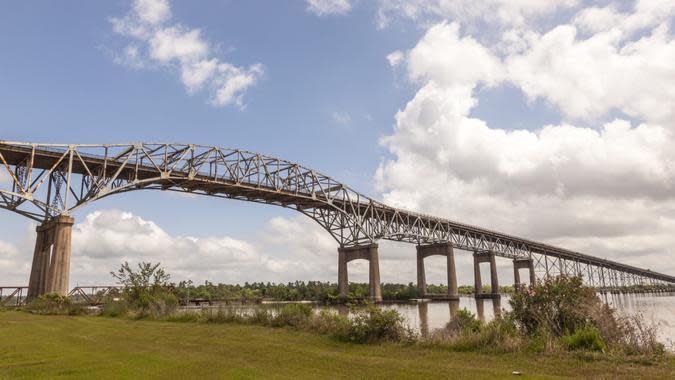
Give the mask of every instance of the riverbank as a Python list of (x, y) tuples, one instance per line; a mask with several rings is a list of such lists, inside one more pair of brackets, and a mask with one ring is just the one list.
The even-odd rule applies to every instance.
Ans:
[(325, 336), (286, 329), (234, 324), (177, 323), (152, 321), (137, 321), (99, 317), (42, 316), (21, 312), (7, 311), (0, 314), (0, 378), (52, 378), (60, 376), (75, 378), (281, 378), (446, 378), (451, 374), (455, 378), (504, 378), (519, 370), (525, 378), (562, 378), (566, 377), (607, 378), (672, 378), (675, 373), (675, 360), (671, 358), (651, 364), (621, 361), (592, 355), (511, 353), (506, 354), (454, 352), (439, 348), (390, 343), (374, 345), (365, 345), (342, 343)]

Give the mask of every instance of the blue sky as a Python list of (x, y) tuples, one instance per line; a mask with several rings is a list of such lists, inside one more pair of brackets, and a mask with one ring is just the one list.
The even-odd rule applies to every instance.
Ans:
[[(556, 0), (542, 4), (493, 0), (476, 2), (315, 0), (311, 1), (210, 1), (198, 2), (147, 0), (148, 5), (169, 6), (169, 13), (154, 25), (135, 13), (142, 2), (25, 2), (0, 4), (0, 134), (2, 139), (54, 143), (104, 143), (146, 141), (195, 143), (247, 149), (295, 161), (324, 172), (371, 196), (401, 206), (637, 262), (647, 260), (624, 246), (620, 236), (645, 219), (658, 218), (655, 235), (665, 235), (672, 223), (656, 210), (675, 210), (668, 192), (674, 184), (670, 137), (660, 143), (653, 136), (673, 130), (672, 73), (673, 1), (595, 2)], [(316, 273), (319, 279), (333, 280), (335, 268), (282, 273), (303, 258), (288, 253), (292, 246), (269, 235), (282, 234), (288, 226), (311, 228), (287, 210), (224, 200), (138, 192), (113, 197), (93, 204), (76, 216), (80, 222), (93, 212), (112, 213), (130, 223), (149, 224), (174, 237), (226, 237), (253, 245), (260, 260), (279, 259), (259, 279), (290, 280)], [(251, 74), (254, 79), (225, 104), (213, 104), (214, 77), (199, 83), (201, 87), (190, 91), (182, 76), (186, 62), (214, 60)], [(206, 55), (157, 58), (150, 46), (157, 34), (138, 37), (115, 29), (115, 19), (149, 28), (150, 34), (176, 27), (182, 33), (198, 30), (198, 40), (209, 45)], [(30, 229), (35, 226), (6, 211), (0, 221), (0, 243), (25, 263), (30, 259)], [(404, 273), (385, 280), (403, 282), (410, 281), (404, 248), (395, 247), (390, 264)], [(111, 245), (107, 255), (82, 249), (73, 253), (107, 265), (120, 261)], [(650, 263), (662, 259), (669, 240), (648, 235), (632, 237), (660, 242), (649, 247)], [(332, 243), (317, 237), (306, 249), (333, 259)], [(131, 45), (142, 49), (135, 62), (124, 61), (125, 52)], [(93, 282), (102, 275), (87, 276), (85, 267), (74, 268), (74, 273)], [(605, 127), (616, 120), (629, 124), (618, 138), (620, 127)], [(624, 179), (644, 177), (632, 191)], [(633, 218), (614, 216), (612, 210), (623, 210)], [(656, 64), (640, 66), (640, 60), (656, 60)], [(627, 93), (643, 99), (636, 106)], [(443, 281), (440, 268), (432, 280)], [(649, 127), (646, 131), (636, 129), (641, 122)], [(198, 274), (185, 270), (178, 277)], [(618, 153), (611, 148), (626, 143)], [(147, 258), (158, 257), (149, 248)], [(401, 59), (388, 59), (396, 51)]]
[[(249, 149), (303, 163), (341, 179), (373, 194), (372, 175), (385, 151), (377, 142), (380, 137), (390, 131), (394, 113), (414, 91), (407, 83), (398, 83), (384, 56), (404, 42), (411, 44), (422, 31), (386, 33), (376, 31), (371, 13), (364, 9), (349, 18), (319, 18), (307, 12), (304, 2), (245, 2), (215, 1), (191, 7), (186, 3), (171, 4), (174, 17), (186, 25), (200, 28), (205, 38), (218, 45), (219, 57), (235, 64), (264, 63), (265, 75), (245, 95), (245, 108), (210, 106), (203, 94), (188, 95), (176, 75), (168, 67), (149, 70), (131, 69), (113, 62), (112, 56), (126, 41), (113, 33), (109, 18), (122, 16), (129, 11), (129, 2), (94, 2), (68, 6), (53, 3), (33, 4), (4, 4), (0, 14), (0, 49), (4, 50), (0, 73), (0, 96), (3, 138), (21, 141), (78, 143), (104, 143), (139, 141), (184, 142)], [(158, 207), (136, 195), (122, 201), (113, 200), (111, 205), (162, 218), (166, 226), (173, 230), (172, 212), (152, 211)], [(179, 212), (200, 212), (213, 207), (213, 200), (177, 201), (173, 204)], [(180, 223), (175, 232), (199, 234), (219, 231), (208, 225), (188, 225)], [(244, 208), (266, 217), (279, 211), (248, 205)], [(241, 206), (219, 201), (217, 206), (225, 212)], [(333, 114), (345, 115), (349, 122), (335, 121)]]

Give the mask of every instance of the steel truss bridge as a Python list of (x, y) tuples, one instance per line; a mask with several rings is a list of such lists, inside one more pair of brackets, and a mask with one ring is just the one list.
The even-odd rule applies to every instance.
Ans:
[(138, 190), (158, 190), (184, 192), (274, 205), (293, 209), (309, 217), (320, 225), (344, 248), (368, 246), (382, 239), (412, 243), (419, 245), (450, 243), (457, 249), (487, 253), (516, 260), (531, 260), (537, 278), (561, 274), (582, 275), (586, 283), (597, 288), (609, 288), (639, 286), (669, 286), (675, 283), (675, 277), (530, 240), (446, 219), (391, 207), (364, 195), (330, 177), (295, 163), (249, 151), (187, 144), (161, 144), (157, 143), (78, 145), (22, 143), (0, 140), (0, 207), (40, 222), (70, 215), (91, 202), (115, 194)]

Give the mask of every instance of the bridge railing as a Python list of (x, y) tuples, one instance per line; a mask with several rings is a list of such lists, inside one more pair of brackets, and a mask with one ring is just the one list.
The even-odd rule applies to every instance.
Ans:
[(25, 303), (27, 294), (28, 286), (4, 286), (0, 288), (0, 307), (17, 307), (21, 306)]

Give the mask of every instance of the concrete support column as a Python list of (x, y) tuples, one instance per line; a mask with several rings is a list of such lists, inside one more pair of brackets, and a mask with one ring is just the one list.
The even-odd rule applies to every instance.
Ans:
[(341, 298), (346, 298), (348, 294), (348, 276), (347, 263), (357, 259), (369, 260), (369, 292), (370, 300), (374, 302), (382, 302), (380, 283), (379, 262), (378, 247), (376, 243), (366, 246), (342, 247), (338, 248), (338, 286)]
[(452, 243), (448, 242), (425, 245), (417, 245), (417, 282), (421, 296), (427, 295), (426, 280), (425, 276), (424, 259), (429, 256), (438, 255), (445, 256), (447, 259), (447, 272), (448, 288), (447, 299), (459, 299), (457, 284), (456, 269)]
[(379, 262), (379, 256), (378, 249), (377, 245), (368, 247), (370, 252), (369, 267), (369, 278), (370, 300), (373, 302), (381, 302), (382, 300), (380, 281)]
[(452, 243), (447, 244), (447, 266), (448, 288), (448, 297), (453, 300), (459, 300), (459, 296), (458, 289), (456, 269), (454, 254)]
[(58, 295), (66, 296), (68, 292), (71, 252), (71, 245), (72, 227), (74, 223), (73, 218), (66, 216), (60, 216), (55, 219), (54, 243), (47, 284), (47, 288), (46, 292), (60, 294)]
[(420, 297), (424, 297), (427, 293), (427, 287), (425, 274), (424, 259), (423, 251), (419, 248), (421, 247), (417, 245), (417, 286), (419, 293)]
[(491, 284), (491, 292), (493, 296), (495, 295), (499, 295), (499, 287), (497, 271), (496, 264), (496, 257), (494, 254), (490, 254), (490, 262)]
[(348, 295), (348, 283), (347, 260), (347, 256), (345, 251), (341, 247), (338, 251), (338, 282), (339, 294), (340, 298), (346, 298)]
[(474, 252), (473, 256), (474, 260), (474, 277), (475, 295), (477, 299), (482, 293), (482, 282), (481, 278), (480, 265), (479, 256), (478, 252)]
[(530, 258), (520, 258), (513, 260), (514, 274), (514, 290), (517, 290), (521, 287), (520, 272), (521, 269), (528, 269), (530, 284), (535, 285), (534, 261)]
[[(475, 294), (476, 298), (498, 298), (500, 297), (497, 271), (495, 257), (497, 256), (492, 252), (481, 252), (475, 251), (473, 255), (474, 259)], [(484, 262), (488, 262), (490, 264), (491, 286), (491, 292), (488, 294), (483, 293), (480, 269), (480, 263)]]
[(48, 232), (41, 226), (37, 227), (36, 241), (30, 275), (27, 296), (30, 299), (44, 293), (44, 286), (46, 282), (46, 276), (49, 263), (49, 250), (52, 248), (48, 238)]
[(28, 298), (33, 298), (48, 293), (56, 293), (64, 296), (68, 293), (71, 248), (71, 237), (74, 218), (67, 216), (61, 215), (45, 222), (37, 228), (36, 242), (29, 283)]

